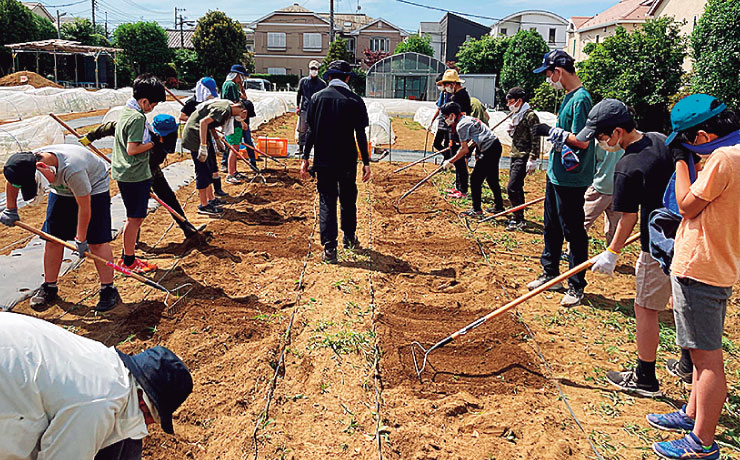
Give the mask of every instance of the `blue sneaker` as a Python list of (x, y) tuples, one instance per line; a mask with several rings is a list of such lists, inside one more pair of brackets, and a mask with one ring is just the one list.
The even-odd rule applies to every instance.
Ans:
[(680, 460), (691, 459), (714, 460), (719, 459), (720, 455), (718, 445), (714, 442), (709, 449), (704, 449), (699, 439), (691, 432), (685, 437), (678, 440), (654, 443), (652, 447), (654, 452), (661, 458), (671, 460), (676, 459)]
[(646, 417), (649, 424), (655, 428), (668, 431), (683, 432), (689, 432), (693, 430), (695, 423), (696, 422), (685, 414), (686, 405), (682, 405), (684, 406), (678, 411), (666, 414), (648, 414)]

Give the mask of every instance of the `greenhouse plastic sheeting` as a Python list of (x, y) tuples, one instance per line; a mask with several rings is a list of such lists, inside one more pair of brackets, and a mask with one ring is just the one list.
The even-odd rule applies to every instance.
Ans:
[(23, 150), (27, 151), (47, 145), (64, 143), (64, 133), (60, 125), (56, 123), (48, 116), (38, 116), (22, 121), (0, 125), (0, 165), (3, 165), (10, 154)]
[[(34, 237), (25, 247), (13, 251), (7, 256), (0, 256), (0, 309), (7, 311), (11, 310), (16, 304), (31, 296), (35, 290), (39, 288), (43, 282), (43, 254), (44, 242), (38, 237)], [(194, 172), (192, 160), (188, 160), (169, 166), (163, 170), (173, 190), (176, 191), (183, 186), (188, 184), (194, 179)], [(126, 216), (125, 208), (119, 194), (111, 199), (112, 226), (114, 238), (119, 234), (125, 222)], [(81, 259), (65, 247), (60, 276), (62, 276), (82, 263)], [(149, 203), (149, 213), (157, 208), (159, 204), (150, 198)], [(18, 275), (23, 272), (23, 276)]]
[(123, 88), (118, 90), (108, 89), (103, 89), (95, 91), (88, 91), (82, 88), (72, 89), (48, 88), (28, 89), (23, 91), (13, 90), (0, 90), (0, 121), (19, 120), (26, 119), (34, 116), (52, 113), (60, 114), (74, 112), (85, 112), (104, 109), (124, 104), (131, 96), (132, 88)]
[(395, 143), (395, 135), (392, 128), (390, 118), (386, 113), (383, 104), (376, 101), (374, 101), (367, 106), (369, 121), (369, 126), (367, 130), (367, 135), (368, 139), (373, 145), (384, 144), (391, 144)]
[(436, 134), (438, 126), (437, 122), (432, 124), (432, 118), (437, 108), (435, 104), (435, 107), (420, 107), (416, 112), (414, 116), (414, 121), (418, 123), (424, 127), (430, 128), (431, 132)]

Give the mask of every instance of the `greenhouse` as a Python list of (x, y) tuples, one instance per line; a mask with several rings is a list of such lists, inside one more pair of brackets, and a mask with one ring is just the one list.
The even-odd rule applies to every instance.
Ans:
[(435, 100), (438, 94), (435, 82), (436, 76), (444, 72), (446, 68), (445, 63), (426, 55), (410, 52), (390, 56), (375, 63), (368, 71), (366, 83), (366, 96), (372, 98), (390, 98), (429, 101)]

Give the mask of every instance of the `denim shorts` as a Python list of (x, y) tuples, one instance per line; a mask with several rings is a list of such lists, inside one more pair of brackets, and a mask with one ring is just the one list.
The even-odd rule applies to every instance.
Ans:
[(732, 293), (732, 288), (712, 286), (692, 279), (671, 276), (674, 318), (676, 325), (676, 344), (685, 349), (715, 350), (722, 348), (722, 338), (727, 302)]
[[(77, 225), (78, 205), (75, 197), (61, 196), (54, 193), (49, 193), (46, 217), (42, 230), (56, 237), (66, 241), (74, 240), (77, 232)], [(112, 241), (111, 218), (111, 203), (109, 191), (91, 196), (91, 216), (87, 232), (86, 239), (89, 244), (103, 244)]]
[(147, 214), (152, 180), (151, 178), (146, 180), (138, 182), (118, 182), (119, 189), (126, 211), (127, 218), (145, 218)]

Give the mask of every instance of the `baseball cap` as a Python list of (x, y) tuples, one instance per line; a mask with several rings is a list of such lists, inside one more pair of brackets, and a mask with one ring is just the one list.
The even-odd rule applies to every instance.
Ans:
[(230, 69), (230, 72), (234, 72), (245, 76), (249, 75), (246, 69), (243, 65), (238, 64), (234, 64)]
[(617, 99), (604, 99), (593, 107), (590, 111), (584, 128), (577, 134), (576, 139), (580, 142), (586, 142), (592, 140), (599, 127), (614, 126), (627, 121), (634, 120), (626, 105)]
[(533, 71), (535, 73), (540, 73), (546, 70), (551, 70), (555, 67), (563, 67), (569, 63), (575, 62), (573, 58), (569, 54), (562, 50), (554, 50), (549, 52), (545, 53), (542, 65)]
[(716, 98), (707, 94), (700, 94), (688, 95), (676, 103), (671, 112), (670, 117), (673, 131), (666, 139), (665, 144), (668, 145), (674, 140), (679, 133), (702, 123), (721, 113), (728, 107), (723, 102), (713, 109), (711, 107)]
[(320, 65), (319, 61), (315, 60), (311, 60), (308, 65), (309, 69), (316, 68), (317, 70), (320, 66)]
[(211, 77), (203, 77), (201, 80), (201, 84), (208, 89), (213, 97), (218, 97), (218, 90), (216, 81)]
[(23, 200), (29, 201), (35, 198), (37, 192), (36, 173), (36, 156), (31, 152), (18, 152), (9, 157), (4, 166), (3, 172), (6, 179), (9, 183), (21, 190)]

